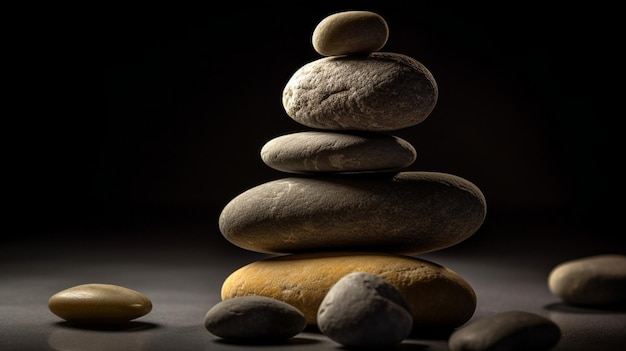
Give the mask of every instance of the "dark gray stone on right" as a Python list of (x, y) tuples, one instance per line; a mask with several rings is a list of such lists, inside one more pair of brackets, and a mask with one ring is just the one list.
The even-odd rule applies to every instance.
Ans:
[(451, 351), (481, 351), (548, 350), (554, 347), (559, 342), (561, 335), (560, 329), (556, 323), (540, 315), (524, 311), (509, 311), (475, 320), (453, 332), (447, 342)]

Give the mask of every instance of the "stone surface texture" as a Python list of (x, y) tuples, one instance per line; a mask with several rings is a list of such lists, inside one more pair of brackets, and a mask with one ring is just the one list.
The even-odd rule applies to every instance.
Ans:
[(387, 23), (381, 16), (376, 13), (368, 11), (344, 11), (330, 15), (325, 18), (316, 26), (312, 35), (312, 44), (315, 50), (321, 55), (328, 56), (358, 54), (367, 54), (381, 49), (386, 44), (389, 34), (389, 29)]
[(391, 284), (380, 276), (364, 272), (353, 272), (344, 276), (331, 287), (319, 306), (317, 314), (317, 323), (321, 332), (333, 340), (343, 345), (353, 347), (390, 346), (398, 344), (412, 332), (412, 317), (410, 313), (410, 308), (403, 295)]
[(59, 317), (71, 322), (85, 324), (115, 324), (127, 322), (145, 315), (152, 310), (152, 301), (144, 295), (134, 290), (117, 285), (96, 283), (91, 283), (76, 286), (60, 291), (51, 296), (48, 302), (49, 310)]
[(476, 320), (454, 331), (449, 338), (448, 344), (451, 351), (497, 351), (534, 350), (538, 351), (549, 350), (558, 344), (561, 337), (561, 331), (557, 324), (545, 317), (525, 311), (507, 311)]
[(385, 253), (358, 252), (336, 252), (334, 253), (313, 253), (277, 256), (255, 261), (236, 270), (224, 280), (221, 291), (222, 299), (226, 299), (249, 295), (262, 295), (278, 299), (290, 304), (302, 311), (310, 325), (316, 325), (318, 308), (331, 287), (345, 275), (355, 272), (364, 272), (377, 275), (385, 279), (402, 293), (410, 307), (414, 328), (426, 327), (431, 328), (454, 328), (460, 326), (471, 318), (476, 307), (476, 295), (470, 284), (454, 271), (429, 261), (410, 256)]
[(566, 261), (554, 267), (548, 276), (548, 285), (551, 292), (568, 304), (582, 306), (606, 308), (617, 308), (622, 309), (626, 308), (626, 255), (616, 254), (599, 254)]
[(237, 341), (250, 341), (267, 342), (284, 341), (303, 331), (307, 324), (305, 317), (297, 308), (282, 301), (264, 296), (249, 295), (230, 299), (222, 301), (212, 307), (206, 314), (204, 320), (204, 326), (211, 333), (222, 338)]
[(416, 149), (404, 139), (392, 135), (379, 133), (343, 133), (320, 131), (305, 131), (277, 137), (267, 142), (261, 149), (261, 158), (266, 165), (277, 170), (290, 173), (345, 172), (357, 172), (397, 170), (410, 166), (416, 159)]
[(224, 237), (235, 245), (252, 251), (270, 253), (292, 253), (319, 250), (350, 250), (383, 251), (401, 253), (421, 253), (445, 248), (456, 244), (473, 235), (482, 224), (486, 214), (486, 204), (484, 196), (478, 187), (463, 178), (449, 174), (433, 172), (400, 172), (389, 174), (367, 176), (361, 175), (337, 177), (290, 177), (268, 182), (248, 190), (231, 200), (223, 209), (219, 218), (219, 227)]
[(423, 64), (412, 58), (402, 54), (386, 52), (375, 52), (368, 56), (352, 56), (326, 57), (307, 63), (296, 71), (288, 81), (283, 91), (282, 102), (286, 112), (294, 120), (302, 125), (318, 129), (333, 130), (390, 131), (406, 128), (419, 124), (427, 118), (435, 107), (438, 97), (438, 87), (432, 74)]

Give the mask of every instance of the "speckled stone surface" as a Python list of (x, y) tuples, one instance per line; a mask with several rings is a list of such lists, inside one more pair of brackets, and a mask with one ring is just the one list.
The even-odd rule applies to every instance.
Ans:
[(375, 52), (368, 56), (351, 56), (325, 57), (308, 63), (299, 68), (291, 77), (284, 88), (282, 98), (283, 107), (291, 118), (302, 125), (317, 129), (332, 130), (392, 131), (417, 125), (426, 119), (435, 107), (438, 97), (438, 86), (432, 74), (421, 62), (403, 54), (386, 52)]
[(219, 227), (224, 237), (236, 246), (253, 251), (269, 253), (290, 253), (321, 250), (352, 250), (381, 251), (401, 253), (418, 253), (432, 251), (455, 245), (473, 235), (482, 224), (486, 214), (486, 201), (479, 188), (465, 179), (450, 174), (431, 172), (400, 172), (398, 173), (368, 176), (362, 175), (336, 177), (291, 177), (268, 182), (248, 190), (231, 200), (223, 209), (219, 218)]
[(456, 330), (449, 338), (448, 343), (451, 351), (511, 351), (534, 350), (539, 351), (552, 349), (560, 341), (561, 331), (557, 324), (545, 317), (529, 312), (516, 310), (503, 312), (476, 320)]
[(317, 314), (317, 323), (321, 332), (333, 340), (345, 346), (367, 347), (376, 346), (389, 346), (396, 345), (409, 336), (412, 329), (412, 317), (410, 313), (410, 308), (403, 295), (390, 283), (380, 276), (364, 272), (353, 272), (344, 276), (331, 287), (319, 306)]
[(221, 301), (208, 310), (204, 319), (204, 326), (211, 333), (222, 338), (235, 341), (255, 342), (270, 342), (283, 341), (292, 337), (304, 330), (307, 324), (304, 315), (296, 308), (282, 301), (265, 296), (249, 295)]
[(148, 297), (134, 290), (125, 287), (109, 284), (91, 283), (74, 286), (58, 292), (51, 296), (48, 302), (48, 306), (51, 312), (67, 321), (82, 324), (117, 324), (127, 322), (145, 315), (152, 310), (152, 302)]
[(321, 131), (306, 131), (283, 135), (272, 139), (263, 146), (260, 154), (264, 163), (277, 170), (290, 173), (347, 172), (358, 172), (398, 170), (409, 166), (413, 163), (417, 155), (415, 148), (406, 140), (392, 135), (379, 133), (344, 133)]
[(448, 268), (429, 261), (409, 256), (384, 253), (359, 252), (337, 252), (333, 253), (315, 253), (278, 256), (256, 261), (239, 268), (230, 274), (223, 283), (221, 291), (222, 299), (248, 295), (263, 295), (284, 301), (294, 306), (303, 312), (309, 324), (316, 325), (318, 308), (331, 287), (344, 276), (353, 272), (364, 272), (381, 276), (402, 293), (410, 307), (414, 328), (440, 328), (445, 329), (458, 327), (470, 319), (476, 307), (476, 295), (471, 285), (457, 273)]
[(599, 254), (566, 261), (554, 267), (548, 276), (548, 285), (551, 292), (568, 304), (581, 306), (622, 309), (626, 308), (626, 255), (614, 254)]
[(314, 30), (312, 37), (312, 44), (315, 50), (320, 54), (326, 56), (358, 54), (367, 54), (371, 52), (380, 50), (386, 44), (389, 34), (389, 29), (385, 19), (376, 13), (369, 11), (343, 11), (328, 16), (319, 23)]

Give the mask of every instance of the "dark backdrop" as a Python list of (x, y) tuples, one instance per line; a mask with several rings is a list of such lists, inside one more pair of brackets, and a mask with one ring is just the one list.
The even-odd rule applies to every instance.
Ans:
[(616, 196), (613, 165), (622, 159), (614, 132), (623, 112), (608, 108), (609, 102), (618, 100), (620, 62), (617, 23), (611, 20), (616, 9), (586, 6), (549, 9), (526, 1), (520, 5), (443, 5), (439, 2), (291, 2), (244, 5), (237, 1), (216, 6), (150, 5), (109, 5), (51, 6), (24, 8), (9, 15), (15, 25), (6, 33), (5, 52), (8, 89), (5, 118), (5, 168), (9, 223), (18, 225), (5, 233), (10, 237), (56, 232), (79, 232), (96, 228), (129, 228), (137, 226), (196, 225), (215, 231), (219, 210), (233, 197), (255, 185), (288, 175), (265, 167), (258, 152), (265, 142), (279, 135), (306, 129), (288, 118), (281, 104), (282, 87), (299, 67), (321, 57), (312, 49), (311, 34), (318, 22), (331, 13), (351, 9), (376, 11), (387, 20), (391, 35), (383, 50), (406, 54), (427, 65), (438, 82), (440, 95), (433, 113), (420, 125), (394, 132), (415, 145), (419, 156), (410, 169), (448, 172), (467, 178), (482, 189), (487, 199), (489, 220), (560, 220), (602, 237), (618, 218), (619, 206), (608, 206)]

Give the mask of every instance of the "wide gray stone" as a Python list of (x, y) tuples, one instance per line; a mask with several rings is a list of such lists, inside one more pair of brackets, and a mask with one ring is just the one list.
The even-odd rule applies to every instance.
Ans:
[(304, 314), (293, 306), (283, 301), (264, 296), (250, 295), (223, 300), (213, 306), (206, 314), (204, 320), (204, 326), (211, 333), (222, 338), (237, 341), (254, 341), (269, 342), (282, 341), (290, 338), (303, 331), (307, 324)]
[(486, 214), (486, 201), (479, 188), (466, 179), (446, 173), (413, 171), (409, 172), (331, 176), (301, 177), (289, 177), (268, 182), (249, 189), (232, 199), (223, 209), (219, 217), (219, 228), (224, 237), (233, 244), (248, 250), (267, 253), (289, 253), (324, 250), (352, 250), (381, 251), (401, 253), (421, 253), (445, 248), (459, 243), (474, 234), (482, 224)]
[(626, 309), (626, 255), (616, 254), (599, 254), (566, 261), (554, 267), (548, 276), (548, 284), (550, 291), (564, 302), (573, 305), (592, 307)]
[(345, 346), (389, 346), (397, 344), (410, 335), (412, 328), (412, 318), (409, 305), (401, 293), (390, 283), (380, 276), (365, 272), (353, 272), (343, 277), (332, 286), (320, 304), (317, 314), (317, 321), (320, 331), (331, 339)]
[(560, 329), (556, 323), (540, 315), (524, 311), (507, 311), (473, 321), (452, 333), (448, 341), (450, 351), (500, 351), (529, 350), (538, 351), (551, 349), (559, 342), (561, 335)]
[(314, 48), (319, 54), (327, 56), (359, 54), (367, 54), (381, 49), (387, 41), (389, 34), (388, 26), (385, 20), (379, 15), (373, 12), (367, 11), (345, 11), (330, 15), (323, 19), (316, 27), (312, 36), (312, 43)]
[(332, 130), (389, 131), (410, 127), (419, 124), (427, 118), (434, 108), (438, 97), (438, 88), (435, 80), (431, 73), (423, 64), (412, 58), (402, 54), (386, 52), (375, 52), (367, 56), (348, 56), (326, 57), (307, 63), (295, 72), (287, 83), (283, 91), (282, 102), (287, 114), (298, 123), (312, 128)]
[(379, 133), (344, 133), (317, 131), (306, 131), (279, 136), (267, 142), (261, 149), (261, 159), (270, 167), (281, 171), (293, 173), (326, 172), (392, 171), (410, 166), (416, 158), (416, 150), (410, 143), (403, 139), (391, 135)]

